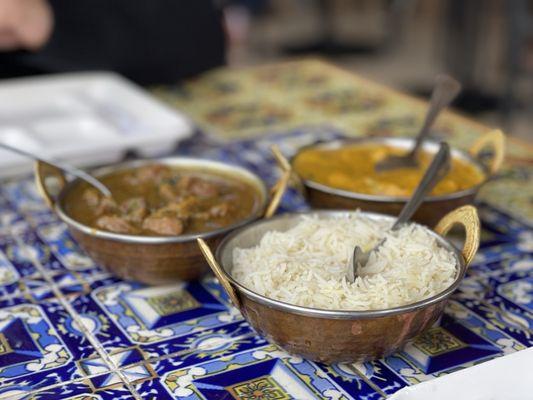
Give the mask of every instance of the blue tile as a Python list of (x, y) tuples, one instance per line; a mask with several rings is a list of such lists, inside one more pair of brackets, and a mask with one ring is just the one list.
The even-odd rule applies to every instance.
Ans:
[(236, 337), (229, 340), (227, 338), (213, 337), (207, 337), (202, 345), (196, 348), (192, 348), (156, 359), (150, 361), (159, 377), (170, 371), (175, 370), (178, 365), (181, 368), (214, 360), (231, 356), (243, 352), (262, 347), (269, 344), (264, 338), (254, 334), (251, 334), (240, 337)]
[(116, 367), (121, 369), (121, 373), (109, 369), (107, 361), (98, 355), (93, 356), (79, 360), (78, 363), (83, 375), (87, 376), (87, 379), (94, 391), (100, 391), (112, 388), (123, 383), (123, 379), (134, 385), (155, 378), (156, 374), (152, 367), (148, 362), (144, 362), (144, 357), (141, 350), (136, 347), (117, 349), (117, 350), (109, 353), (109, 357)]
[(131, 343), (142, 344), (152, 344), (188, 335), (197, 332), (215, 328), (237, 321), (242, 321), (242, 316), (221, 300), (216, 298), (200, 283), (188, 283), (157, 287), (147, 287), (136, 283), (123, 282), (98, 288), (92, 292), (91, 297), (95, 302), (125, 335)]
[(73, 356), (73, 360), (78, 360), (95, 355), (96, 351), (84, 332), (80, 322), (86, 330), (91, 331), (98, 328), (100, 321), (89, 315), (79, 315), (78, 321), (64, 308), (59, 300), (55, 299), (51, 299), (40, 303), (46, 305), (45, 311), (50, 318), (64, 342)]
[[(495, 294), (510, 306), (520, 309), (528, 318), (533, 315), (533, 274), (529, 272), (518, 272), (492, 278), (490, 281), (495, 290)], [(531, 320), (533, 326), (533, 317)]]
[(515, 241), (510, 243), (506, 243), (484, 248), (477, 254), (472, 264), (473, 269), (474, 268), (479, 265), (488, 264), (499, 262), (523, 256), (523, 252), (517, 246)]
[[(289, 355), (273, 345), (267, 345), (250, 350), (192, 365), (186, 365), (181, 362), (175, 362), (175, 366), (162, 374), (160, 373), (159, 383), (167, 393), (175, 398), (189, 399), (214, 398), (236, 398), (248, 396), (252, 393), (283, 399), (317, 399), (326, 398), (349, 399), (350, 395), (315, 364), (300, 358)], [(361, 398), (380, 398), (369, 393), (362, 394)], [(145, 384), (143, 390), (147, 390), (149, 386)]]
[(4, 197), (9, 203), (14, 208), (20, 213), (25, 215), (29, 218), (36, 219), (41, 218), (54, 218), (50, 210), (43, 200), (38, 192), (32, 177), (29, 177), (21, 180), (13, 180), (3, 184), (1, 189)]
[(47, 301), (38, 305), (22, 302), (9, 306), (3, 307), (0, 311), (0, 387), (6, 389), (23, 384), (35, 389), (55, 384), (79, 377), (79, 371), (74, 360), (82, 354), (82, 350), (77, 343), (74, 347), (68, 340), (68, 335), (63, 334), (63, 327), (61, 323), (61, 316), (65, 312), (62, 306), (54, 301)]
[[(359, 388), (365, 382), (360, 378), (363, 376), (382, 392), (387, 395), (391, 395), (408, 384), (403, 380), (384, 364), (378, 360), (369, 362), (350, 364), (344, 364), (322, 365), (321, 367), (325, 369), (327, 373), (350, 393), (356, 397), (359, 392)], [(358, 391), (353, 391), (356, 387)]]
[(52, 222), (39, 225), (36, 229), (36, 233), (42, 242), (48, 247), (64, 269), (72, 271), (82, 271), (95, 269), (98, 265), (84, 253), (70, 235), (65, 224), (61, 222)]
[(500, 348), (484, 338), (468, 329), (448, 316), (444, 314), (440, 326), (432, 328), (420, 335), (405, 347), (401, 354), (405, 357), (425, 374), (432, 374), (447, 370), (466, 363), (494, 357), (502, 352)]
[(492, 323), (474, 312), (457, 301), (450, 301), (441, 322), (423, 334), (409, 342), (402, 351), (396, 353), (379, 361), (382, 363), (404, 381), (409, 384), (414, 384), (482, 362), (486, 360), (527, 348), (522, 343), (500, 330)]
[[(98, 341), (105, 348), (109, 350), (113, 349), (130, 347), (135, 344), (130, 342), (127, 337), (93, 300), (89, 294), (75, 296), (71, 301), (71, 305), (83, 320), (86, 328)], [(82, 338), (83, 333), (69, 321), (68, 326)]]
[(65, 383), (73, 379), (79, 379), (81, 375), (79, 370), (74, 363), (69, 363), (55, 369), (43, 372), (36, 372), (30, 375), (5, 379), (0, 382), (0, 398), (11, 391), (20, 390), (27, 392), (43, 389), (52, 386)]
[[(514, 271), (509, 273), (502, 273), (497, 276), (491, 276), (482, 283), (471, 278), (466, 281), (473, 289), (468, 291), (462, 289), (460, 295), (463, 304), (510, 336), (527, 346), (533, 346), (533, 312), (531, 298), (533, 291), (533, 277), (526, 269), (520, 266), (522, 260), (515, 260), (507, 270)], [(482, 284), (483, 290), (478, 289)]]
[(503, 234), (507, 236), (516, 237), (522, 232), (533, 229), (533, 226), (531, 226), (524, 221), (520, 221), (505, 213), (485, 203), (482, 203), (480, 209), (480, 217), (482, 220), (484, 226), (488, 227), (495, 232)]
[(0, 243), (6, 242), (12, 242), (12, 235), (21, 236), (31, 231), (30, 224), (17, 212), (9, 205), (0, 202)]
[(492, 261), (488, 260), (483, 262), (479, 261), (469, 266), (467, 273), (467, 276), (481, 275), (492, 276), (496, 276), (514, 271), (515, 269), (533, 268), (533, 261), (527, 261), (528, 257), (520, 252), (503, 259), (497, 259)]
[[(55, 297), (55, 293), (50, 283), (38, 273), (37, 273), (30, 277), (26, 277), (19, 281), (17, 291), (13, 294), (22, 296), (35, 303)], [(87, 292), (90, 290), (90, 285), (82, 281), (75, 274), (59, 272), (49, 275), (49, 277), (54, 285), (64, 296), (69, 297), (76, 294)]]
[(406, 385), (397, 377), (391, 373), (387, 380), (382, 373), (377, 379), (378, 368), (374, 366), (367, 368), (362, 364), (335, 364), (329, 365), (318, 363), (317, 365), (327, 374), (329, 378), (350, 395), (357, 399), (363, 398), (366, 399), (380, 399), (384, 397), (381, 394), (373, 389), (362, 377), (363, 376), (372, 382), (379, 390), (387, 395), (393, 393), (397, 390)]
[(0, 310), (4, 309), (5, 308), (20, 304), (28, 303), (29, 300), (25, 298), (22, 296), (18, 296), (14, 295), (16, 296), (12, 296), (4, 297), (0, 298)]
[(102, 269), (94, 269), (96, 270), (82, 271), (77, 273), (80, 277), (80, 279), (88, 284), (92, 290), (103, 287), (114, 285), (123, 281), (120, 278), (116, 277)]
[(133, 398), (132, 393), (125, 387), (120, 384), (116, 385), (112, 388), (108, 389), (103, 389), (97, 390), (89, 384), (82, 382), (76, 382), (42, 390), (41, 391), (28, 395), (28, 399), (37, 400), (114, 400), (116, 399), (129, 400)]
[(533, 346), (533, 325), (531, 316), (526, 315), (519, 309), (505, 303), (499, 298), (495, 297), (484, 301), (472, 300), (467, 300), (463, 302), (464, 305), (492, 324), (498, 329), (514, 339), (528, 347)]
[(20, 244), (16, 242), (6, 243), (0, 244), (0, 252), (2, 253), (5, 263), (6, 261), (16, 268), (19, 277), (36, 275), (38, 271), (34, 264), (32, 257), (36, 257), (41, 260), (45, 261), (47, 257), (47, 253), (40, 248), (36, 248), (30, 244)]
[(19, 290), (19, 283), (21, 276), (20, 272), (15, 266), (12, 261), (8, 259), (4, 253), (0, 251), (0, 297), (12, 294)]
[(171, 354), (178, 352), (183, 353), (195, 351), (199, 353), (199, 357), (207, 358), (222, 352), (228, 352), (240, 350), (250, 347), (255, 347), (259, 344), (264, 344), (265, 342), (261, 337), (260, 339), (245, 321), (239, 321), (214, 328), (203, 330), (190, 334), (153, 344), (143, 345), (141, 346), (144, 352), (153, 357)]
[(159, 379), (151, 379), (153, 380), (146, 381), (136, 386), (136, 390), (139, 395), (144, 399), (171, 400), (175, 398), (166, 390), (164, 386)]
[[(200, 349), (234, 348), (230, 343), (235, 339), (245, 336), (255, 336), (253, 331), (234, 309), (229, 313), (223, 300), (217, 300), (214, 282), (208, 289), (204, 285), (194, 284), (186, 286), (186, 292), (192, 294), (191, 298), (180, 296), (180, 286), (157, 288), (151, 288), (147, 291), (140, 285), (111, 282), (109, 285), (103, 285), (91, 295), (81, 295), (72, 299), (71, 304), (82, 317), (93, 320), (91, 332), (106, 349), (110, 350), (137, 345), (149, 357), (188, 352)], [(238, 344), (240, 349), (249, 344), (253, 346), (260, 338), (251, 338)], [(204, 310), (196, 314), (197, 308), (193, 301), (203, 300)], [(134, 293), (130, 296), (121, 296), (117, 285), (127, 289), (126, 294)], [(183, 312), (179, 301), (188, 302), (189, 309)], [(112, 302), (105, 299), (111, 296), (116, 296)], [(136, 286), (139, 290), (128, 291)], [(163, 318), (159, 319), (159, 314), (163, 314)], [(211, 313), (206, 315), (206, 310)], [(137, 316), (142, 314), (142, 318)]]

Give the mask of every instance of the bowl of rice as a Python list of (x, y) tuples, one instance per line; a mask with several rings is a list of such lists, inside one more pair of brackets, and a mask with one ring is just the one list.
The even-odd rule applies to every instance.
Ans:
[[(227, 236), (217, 249), (212, 269), (233, 302), (254, 329), (268, 340), (290, 352), (316, 361), (329, 362), (363, 361), (382, 357), (399, 349), (410, 339), (429, 327), (439, 319), (450, 296), (458, 286), (478, 248), (479, 240), (479, 221), (476, 209), (471, 206), (463, 206), (447, 214), (433, 230), (411, 222), (393, 233), (389, 229), (396, 218), (387, 215), (356, 211), (340, 211), (326, 210), (287, 214), (255, 222)], [(371, 257), (367, 265), (352, 284), (346, 277), (346, 264), (355, 245), (362, 246), (363, 250), (371, 249), (384, 236), (387, 240)], [(445, 236), (455, 224), (463, 225), (465, 232), (463, 250), (458, 250)]]

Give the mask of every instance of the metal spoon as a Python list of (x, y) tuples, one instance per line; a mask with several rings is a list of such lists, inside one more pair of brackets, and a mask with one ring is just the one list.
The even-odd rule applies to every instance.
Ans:
[(418, 166), (417, 154), (423, 142), (428, 135), (433, 124), (442, 110), (451, 103), (461, 90), (461, 84), (457, 81), (449, 76), (445, 75), (438, 75), (435, 81), (435, 85), (431, 97), (429, 107), (426, 113), (425, 119), (422, 127), (417, 135), (415, 145), (408, 154), (399, 156), (395, 155), (390, 155), (375, 165), (375, 171), (383, 171), (398, 168), (413, 168)]
[(89, 174), (83, 171), (65, 163), (61, 161), (48, 158), (49, 157), (38, 156), (33, 153), (0, 142), (0, 147), (7, 150), (32, 159), (41, 161), (51, 165), (79, 178), (92, 186), (102, 193), (105, 197), (110, 197), (112, 196), (110, 191), (105, 185)]
[[(412, 196), (403, 208), (399, 216), (390, 230), (393, 231), (397, 230), (411, 218), (423, 201), (425, 197), (448, 171), (450, 167), (450, 153), (448, 144), (441, 141), (439, 149)], [(355, 246), (354, 251), (351, 256), (347, 268), (348, 271), (347, 276), (348, 280), (353, 283), (358, 275), (360, 270), (365, 268), (368, 262), (371, 253), (376, 251), (382, 246), (386, 239), (384, 237), (377, 245), (367, 252), (363, 252), (359, 246)]]

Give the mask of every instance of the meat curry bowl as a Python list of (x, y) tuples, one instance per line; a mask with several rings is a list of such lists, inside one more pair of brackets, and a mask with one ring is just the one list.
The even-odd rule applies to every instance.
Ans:
[[(418, 168), (401, 168), (384, 171), (375, 171), (375, 165), (389, 155), (397, 155), (406, 154), (414, 146), (414, 140), (410, 138), (390, 138), (364, 138), (340, 140), (326, 143), (319, 143), (302, 148), (291, 160), (292, 168), (303, 184), (308, 201), (313, 208), (352, 209), (359, 208), (366, 211), (398, 215), (419, 182), (424, 172), (438, 148), (438, 142), (426, 141), (422, 148), (418, 158), (419, 164)], [(447, 175), (442, 178), (415, 214), (413, 220), (429, 226), (433, 225), (448, 212), (462, 205), (471, 204), (482, 185), (490, 179), (500, 168), (504, 154), (504, 136), (501, 131), (495, 130), (484, 135), (466, 152), (453, 148), (451, 152), (452, 158), (451, 168)], [(487, 160), (481, 158), (482, 151), (492, 147), (492, 156)]]
[[(166, 283), (179, 280), (192, 280), (200, 278), (208, 269), (195, 241), (199, 236), (214, 246), (227, 233), (262, 216), (267, 208), (273, 213), (276, 205), (269, 204), (267, 188), (259, 177), (243, 168), (203, 159), (176, 157), (149, 161), (143, 160), (128, 162), (102, 168), (92, 174), (111, 190), (112, 197), (105, 197), (86, 183), (78, 179), (68, 182), (59, 170), (47, 164), (36, 163), (36, 181), (42, 195), (62, 221), (66, 223), (72, 236), (93, 259), (119, 277), (151, 284)], [(51, 195), (55, 185), (57, 196)]]
[[(229, 234), (218, 247), (215, 256), (199, 238), (199, 244), (217, 277), (231, 300), (257, 332), (289, 352), (314, 360), (328, 363), (365, 361), (385, 356), (401, 348), (409, 340), (432, 326), (442, 314), (448, 299), (459, 285), (478, 248), (480, 228), (477, 210), (468, 204), (449, 213), (432, 230), (422, 225), (409, 223), (393, 233), (388, 230), (396, 218), (387, 215), (348, 210), (324, 210), (302, 213), (284, 214), (252, 223)], [(347, 264), (355, 244), (362, 246), (367, 250), (386, 238), (379, 251), (373, 254), (354, 282), (346, 278)], [(445, 236), (456, 223), (465, 229), (464, 247), (459, 251)]]

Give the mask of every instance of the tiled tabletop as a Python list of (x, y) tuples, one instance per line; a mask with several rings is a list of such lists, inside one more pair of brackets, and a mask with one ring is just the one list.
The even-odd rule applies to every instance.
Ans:
[[(1, 183), (0, 192), (0, 398), (67, 399), (235, 399), (259, 400), (290, 399), (381, 399), (407, 385), (411, 385), (481, 362), (533, 346), (533, 229), (524, 218), (512, 217), (483, 200), (479, 207), (484, 228), (481, 248), (463, 283), (452, 298), (440, 323), (407, 345), (404, 350), (384, 359), (366, 363), (329, 365), (315, 363), (290, 355), (256, 335), (229, 301), (216, 281), (210, 276), (200, 282), (158, 287), (148, 287), (112, 277), (82, 253), (65, 228), (39, 198), (30, 176)], [(180, 146), (177, 153), (196, 155), (242, 165), (258, 173), (270, 184), (278, 174), (268, 149), (275, 142), (288, 156), (300, 146), (318, 140), (327, 140), (347, 134), (345, 127), (317, 124), (301, 127), (284, 126), (271, 133), (220, 143), (214, 133), (198, 134)], [(283, 199), (281, 212), (306, 208), (305, 201), (291, 190)]]

